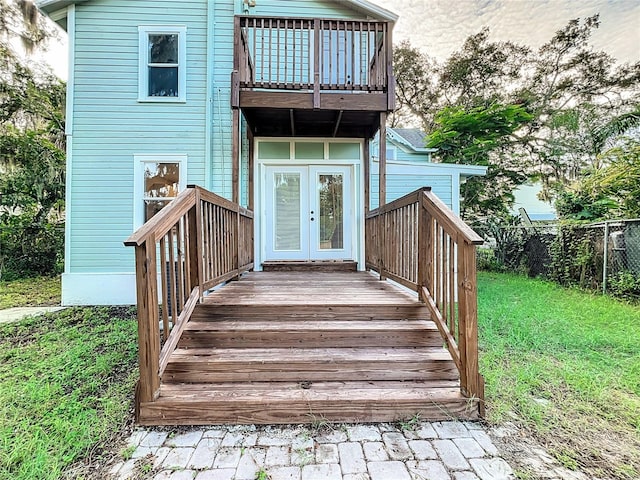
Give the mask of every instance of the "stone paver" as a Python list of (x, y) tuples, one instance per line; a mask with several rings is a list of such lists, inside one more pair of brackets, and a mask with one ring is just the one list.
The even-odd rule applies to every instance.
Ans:
[(449, 469), (456, 470), (462, 470), (469, 469), (469, 464), (461, 452), (451, 440), (434, 440), (433, 445), (440, 458)]
[(389, 461), (387, 462), (370, 462), (368, 466), (371, 480), (387, 480), (391, 479), (398, 480), (411, 480), (411, 477), (405, 464), (399, 461)]
[[(121, 450), (133, 449), (133, 459), (114, 459), (110, 480), (126, 480), (136, 477), (163, 480), (255, 480), (261, 471), (273, 480), (514, 480), (512, 469), (500, 456), (496, 447), (482, 425), (470, 422), (422, 422), (404, 431), (394, 424), (338, 425), (319, 433), (306, 426), (279, 427), (265, 426), (215, 426), (171, 433), (162, 430), (136, 429)], [(144, 477), (143, 465), (152, 465), (154, 471)]]
[(323, 464), (321, 465), (307, 465), (302, 468), (302, 480), (342, 480), (340, 465), (336, 464)]

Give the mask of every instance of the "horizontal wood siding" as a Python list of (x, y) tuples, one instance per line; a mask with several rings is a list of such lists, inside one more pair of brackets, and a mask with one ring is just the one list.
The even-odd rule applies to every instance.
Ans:
[(256, 7), (250, 9), (249, 14), (259, 16), (273, 16), (313, 18), (363, 18), (365, 15), (350, 9), (345, 5), (341, 5), (337, 2), (310, 0), (301, 0), (284, 2), (281, 0), (260, 0), (256, 2)]
[(234, 6), (237, 2), (230, 0), (217, 0), (212, 2), (214, 10), (213, 55), (214, 68), (212, 69), (213, 75), (212, 103), (213, 120), (211, 126), (212, 150), (211, 154), (213, 161), (209, 167), (212, 171), (212, 181), (211, 190), (230, 200), (232, 193), (232, 163), (231, 159), (232, 141), (232, 113), (230, 108), (231, 94), (231, 73), (233, 69), (233, 43), (234, 39), (233, 28)]
[[(133, 231), (134, 187), (134, 154), (187, 154), (187, 184), (204, 184), (205, 174), (207, 5), (206, 0), (184, 0), (180, 2), (164, 0), (109, 0), (97, 0), (78, 4), (76, 12), (75, 65), (72, 187), (71, 196), (71, 245), (70, 272), (129, 272), (134, 270), (133, 250), (124, 248), (122, 241)], [(187, 103), (138, 103), (138, 25), (185, 25), (187, 29)]]
[[(430, 186), (435, 194), (450, 208), (452, 208), (452, 175), (430, 175), (425, 173), (421, 175), (409, 174), (403, 174), (399, 171), (402, 166), (389, 164), (387, 166), (387, 202), (390, 202), (418, 189), (426, 186)], [(376, 173), (371, 176), (371, 209), (379, 207), (379, 175)]]
[(424, 163), (430, 161), (430, 155), (421, 153), (420, 154), (416, 153), (410, 153), (401, 148), (396, 146), (396, 159), (394, 160), (405, 162), (418, 163)]

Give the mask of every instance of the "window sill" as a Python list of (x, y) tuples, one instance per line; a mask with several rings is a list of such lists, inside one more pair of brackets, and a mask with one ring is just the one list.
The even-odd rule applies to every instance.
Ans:
[(185, 104), (187, 99), (176, 97), (144, 97), (142, 98), (138, 98), (137, 101), (139, 103), (174, 103)]

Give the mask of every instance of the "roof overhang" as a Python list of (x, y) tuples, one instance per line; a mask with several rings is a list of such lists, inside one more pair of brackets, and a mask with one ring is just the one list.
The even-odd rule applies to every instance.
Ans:
[[(363, 0), (332, 0), (338, 3), (345, 5), (368, 16), (395, 23), (398, 19), (398, 15), (369, 1)], [(89, 0), (36, 0), (36, 6), (48, 15), (61, 10), (72, 4), (82, 3)]]
[(413, 152), (417, 153), (426, 154), (433, 153), (438, 151), (438, 149), (434, 148), (421, 147), (421, 148), (416, 147), (399, 134), (395, 132), (392, 128), (387, 128), (387, 138)]
[(386, 9), (366, 0), (333, 0), (338, 3), (345, 4), (349, 6), (353, 9), (364, 13), (375, 18), (395, 23), (399, 19), (398, 15)]
[(88, 0), (36, 0), (35, 3), (38, 8), (48, 15), (66, 8), (67, 7), (72, 4), (82, 3)]

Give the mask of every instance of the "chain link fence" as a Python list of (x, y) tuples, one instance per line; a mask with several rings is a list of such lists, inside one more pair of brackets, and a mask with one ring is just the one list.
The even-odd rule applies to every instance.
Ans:
[(523, 225), (481, 225), (476, 228), (482, 232), (487, 242), (478, 252), (478, 268), (484, 270), (514, 272), (534, 277), (546, 278), (566, 286), (573, 286), (600, 291), (631, 300), (640, 300), (640, 219), (601, 222), (585, 225), (576, 225), (555, 223)]

